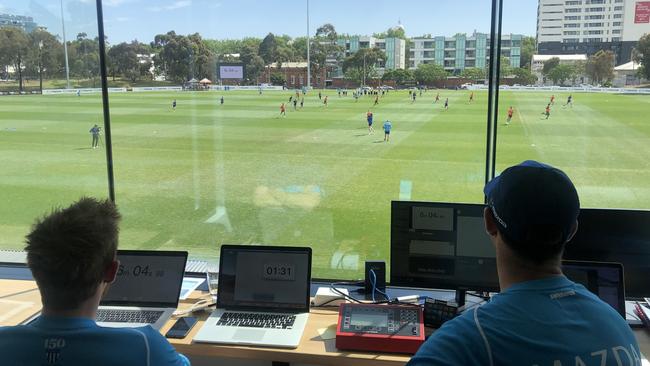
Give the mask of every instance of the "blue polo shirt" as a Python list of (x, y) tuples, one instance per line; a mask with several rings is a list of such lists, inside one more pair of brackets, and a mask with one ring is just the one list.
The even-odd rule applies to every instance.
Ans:
[(392, 128), (392, 125), (390, 121), (385, 121), (383, 125), (383, 127), (385, 131), (386, 132), (390, 132)]
[(0, 363), (4, 366), (77, 366), (81, 365), (100, 366), (189, 366), (190, 362), (186, 357), (178, 353), (160, 333), (149, 326), (134, 328), (107, 328), (98, 326), (93, 320), (85, 318), (70, 318), (41, 316), (29, 325), (10, 327), (0, 327)]
[(407, 366), (440, 365), (506, 365), (529, 366), (560, 366), (641, 365), (640, 353), (636, 339), (626, 322), (611, 306), (603, 302), (581, 285), (574, 283), (562, 275), (519, 283), (496, 295), (485, 305), (468, 310), (460, 316), (446, 323), (426, 340)]

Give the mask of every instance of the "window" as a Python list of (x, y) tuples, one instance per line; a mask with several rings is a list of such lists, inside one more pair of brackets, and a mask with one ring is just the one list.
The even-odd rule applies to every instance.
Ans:
[(621, 34), (621, 30), (619, 29), (614, 29), (613, 31), (612, 29), (612, 34)]
[[(285, 28), (286, 19), (270, 18), (262, 5), (245, 9), (236, 1), (218, 7), (220, 22), (196, 22), (217, 13), (211, 1), (180, 1), (169, 18), (169, 2), (115, 1), (104, 7), (110, 86), (118, 88), (110, 94), (115, 194), (124, 217), (121, 230), (121, 248), (185, 249), (194, 258), (215, 259), (221, 243), (308, 245), (314, 250), (313, 277), (354, 279), (362, 277), (364, 259), (389, 259), (391, 199), (482, 203), (485, 172), (487, 90), (477, 90), (474, 105), (466, 107), (467, 91), (447, 90), (453, 112), (446, 115), (450, 123), (440, 124), (429, 92), (414, 107), (382, 108), (382, 118), (393, 119), (394, 133), (390, 144), (384, 144), (379, 134), (358, 136), (358, 127), (342, 122), (357, 120), (366, 103), (354, 104), (350, 96), (338, 98), (335, 89), (359, 76), (343, 73), (335, 55), (324, 55), (328, 66), (308, 77), (311, 85), (331, 98), (326, 110), (315, 91), (306, 92), (304, 108), (294, 112), (290, 102), (286, 117), (278, 118), (280, 103), (287, 103), (296, 86), (306, 85), (304, 29)], [(562, 167), (575, 179), (584, 207), (650, 207), (648, 156), (649, 137), (637, 128), (645, 121), (641, 103), (614, 94), (576, 93), (576, 103), (590, 112), (586, 122), (581, 114), (554, 110), (554, 124), (539, 123), (540, 103), (549, 92), (515, 93), (508, 90), (499, 93), (499, 114), (515, 104), (516, 125), (507, 130), (501, 115), (497, 121), (496, 171), (530, 157)], [(32, 221), (53, 206), (67, 204), (82, 195), (107, 196), (105, 149), (100, 139), (98, 149), (88, 149), (90, 124), (103, 114), (100, 93), (66, 93), (62, 95), (0, 95), (2, 173), (0, 177), (0, 248), (19, 249)], [(438, 63), (450, 72), (472, 67), (484, 69), (488, 60), (490, 3), (464, 0), (446, 8), (437, 2), (420, 2), (417, 16), (426, 18), (435, 11), (448, 15), (450, 24), (435, 24), (436, 37), (448, 37), (434, 52), (434, 39), (406, 55), (431, 56), (426, 60), (403, 59), (399, 62), (412, 68), (421, 62)], [(93, 1), (63, 0), (72, 88), (99, 86), (96, 12)], [(26, 92), (36, 91), (38, 76), (44, 76), (45, 88), (66, 86), (59, 20), (42, 20), (51, 36), (41, 51), (54, 50), (48, 70), (38, 74), (33, 53), (25, 66)], [(338, 42), (338, 54), (354, 54), (358, 49), (388, 44), (370, 38), (375, 23), (359, 14), (349, 14), (350, 22), (333, 23), (339, 33), (356, 34)], [(465, 49), (456, 50), (455, 35), (442, 32), (471, 5), (483, 18), (467, 30)], [(24, 15), (41, 8), (57, 15), (59, 2), (4, 0), (3, 7)], [(517, 34), (518, 28), (507, 22), (513, 18), (535, 24), (536, 11), (519, 15), (515, 0), (504, 0), (503, 34)], [(503, 51), (512, 68), (530, 68), (518, 47), (532, 43), (506, 37)], [(283, 64), (280, 72), (269, 54), (259, 55), (263, 37), (273, 32)], [(516, 75), (504, 75), (503, 83), (535, 84), (544, 82), (518, 71)], [(225, 32), (221, 20), (246, 21), (247, 26)], [(547, 31), (561, 39), (563, 32), (579, 32), (581, 22), (575, 19), (576, 26)], [(321, 7), (320, 19), (341, 19), (331, 15), (341, 7)], [(114, 65), (119, 55), (131, 57), (127, 71)], [(567, 48), (579, 45), (574, 33), (563, 39)], [(16, 91), (16, 82), (1, 82), (0, 91)], [(3, 67), (3, 79), (16, 79), (14, 68)], [(291, 17), (298, 24), (305, 24), (303, 7)], [(41, 21), (34, 12), (34, 20), (22, 19), (25, 28)], [(186, 52), (171, 52), (177, 44), (191, 45)], [(620, 109), (604, 108), (606, 98), (615, 101)], [(397, 91), (387, 98), (398, 102), (405, 92)], [(364, 75), (379, 83), (379, 70)], [(239, 69), (252, 53), (260, 57)], [(146, 26), (127, 13), (148, 18)], [(392, 54), (387, 64), (397, 65), (399, 56)], [(258, 85), (276, 83), (259, 94)], [(320, 24), (310, 24), (312, 38)], [(437, 87), (451, 86), (452, 77)]]
[(564, 12), (569, 13), (580, 13), (582, 9), (580, 8), (568, 8), (564, 10), (566, 11)]
[(564, 30), (563, 35), (578, 35), (581, 33), (578, 31), (565, 31)]
[(614, 14), (613, 17), (614, 19), (618, 19), (622, 18), (622, 14)]
[(585, 18), (585, 20), (591, 20), (604, 19), (604, 15), (586, 15)]
[(584, 27), (602, 27), (605, 25), (602, 23), (584, 23)]
[(622, 22), (618, 21), (616, 22), (612, 22), (612, 26), (621, 26), (622, 24)]
[(566, 0), (565, 5), (569, 6), (576, 5), (580, 5), (583, 3), (580, 1), (567, 1)]
[(565, 15), (564, 20), (579, 20), (582, 18), (579, 16), (566, 16)]
[(580, 26), (580, 24), (578, 23), (565, 23), (564, 26), (566, 28), (579, 28)]
[(623, 6), (615, 6), (614, 9), (614, 11), (621, 11), (623, 10)]
[(603, 7), (594, 7), (590, 8), (586, 8), (585, 11), (588, 12), (600, 12), (605, 11), (605, 8)]
[[(103, 109), (100, 91), (100, 71), (97, 59), (99, 44), (95, 37), (97, 30), (97, 17), (94, 3), (76, 3), (73, 15), (68, 2), (37, 0), (26, 2), (14, 0), (2, 2), (1, 18), (11, 16), (12, 27), (0, 26), (1, 40), (11, 36), (16, 42), (0, 62), (0, 101), (3, 111), (0, 115), (0, 233), (0, 250), (22, 250), (25, 242), (24, 238), (35, 219), (57, 206), (67, 206), (84, 195), (104, 199), (108, 197), (106, 170), (106, 142), (102, 121)], [(68, 68), (63, 62), (66, 51), (63, 46), (61, 10), (65, 19)], [(112, 95), (116, 98), (125, 98), (127, 89), (116, 89)], [(19, 60), (22, 73), (18, 73), (16, 64)], [(45, 21), (53, 27), (42, 28)], [(165, 102), (165, 107), (171, 106), (171, 99)], [(47, 17), (40, 9), (47, 9)], [(95, 123), (101, 130), (93, 130)]]

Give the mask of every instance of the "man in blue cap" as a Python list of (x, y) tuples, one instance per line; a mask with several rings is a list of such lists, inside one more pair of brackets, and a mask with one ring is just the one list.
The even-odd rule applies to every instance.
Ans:
[(487, 200), (484, 216), (486, 231), (496, 249), (497, 268), (501, 291), (483, 306), (478, 306), (447, 322), (429, 338), (410, 361), (407, 366), (436, 365), (537, 365), (541, 366), (572, 365), (641, 365), (640, 353), (636, 339), (623, 318), (612, 308), (582, 286), (567, 279), (561, 272), (561, 261), (564, 248), (578, 230), (579, 198), (574, 185), (565, 173), (558, 169), (535, 161), (526, 161), (504, 171), (485, 186), (484, 190)]

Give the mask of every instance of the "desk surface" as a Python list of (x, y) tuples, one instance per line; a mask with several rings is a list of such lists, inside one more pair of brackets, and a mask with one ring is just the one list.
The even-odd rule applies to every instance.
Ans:
[[(334, 339), (323, 341), (318, 333), (319, 329), (326, 328), (337, 323), (337, 311), (326, 309), (312, 309), (300, 346), (296, 349), (279, 349), (255, 347), (202, 344), (192, 344), (191, 339), (201, 327), (208, 315), (207, 313), (198, 313), (199, 322), (185, 339), (171, 339), (170, 341), (179, 352), (191, 356), (211, 356), (266, 360), (324, 365), (339, 365), (343, 364), (353, 366), (388, 365), (395, 366), (405, 364), (410, 357), (406, 355), (400, 355), (380, 354), (340, 351), (336, 349)], [(0, 326), (18, 324), (35, 313), (40, 309), (40, 295), (33, 281), (11, 280), (0, 280)], [(644, 329), (635, 329), (634, 333), (643, 354), (650, 355), (650, 332)], [(200, 298), (204, 297), (205, 293), (195, 291), (190, 298), (181, 302), (179, 309), (188, 308)], [(174, 320), (170, 320), (160, 331), (164, 334), (172, 325)]]

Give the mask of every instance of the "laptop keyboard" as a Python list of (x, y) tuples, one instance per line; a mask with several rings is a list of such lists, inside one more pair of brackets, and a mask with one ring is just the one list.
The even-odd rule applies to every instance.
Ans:
[(164, 311), (144, 310), (121, 310), (99, 309), (97, 312), (96, 322), (136, 323), (153, 324), (163, 315)]
[(296, 318), (296, 315), (269, 314), (257, 313), (243, 313), (225, 312), (220, 318), (216, 325), (226, 326), (249, 327), (279, 329), (292, 329)]

